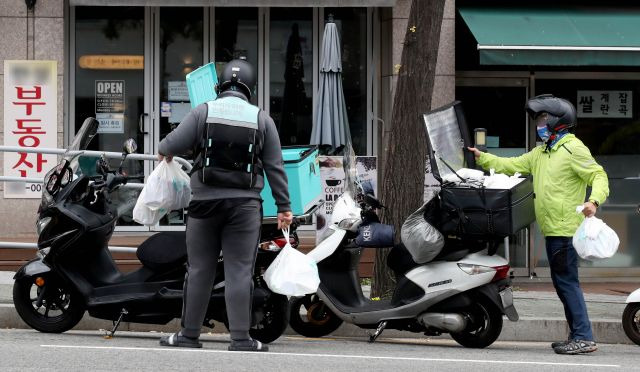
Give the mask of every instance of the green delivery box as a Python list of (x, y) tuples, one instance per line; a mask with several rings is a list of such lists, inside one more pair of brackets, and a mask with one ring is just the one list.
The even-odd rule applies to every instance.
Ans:
[[(317, 146), (306, 145), (308, 146), (297, 146), (283, 147), (282, 151), (285, 171), (287, 175), (291, 205), (292, 211), (294, 215), (302, 215), (318, 203), (321, 199), (321, 194), (322, 190), (321, 185), (320, 172), (317, 160), (318, 154), (318, 150)], [(263, 202), (263, 210), (264, 216), (277, 216), (277, 209), (271, 188), (268, 183), (267, 177), (265, 175), (265, 185), (261, 195)]]
[(215, 90), (215, 85), (217, 84), (218, 80), (216, 72), (215, 63), (212, 62), (201, 67), (186, 75), (186, 80), (191, 106), (193, 109), (200, 104), (213, 100), (217, 97)]

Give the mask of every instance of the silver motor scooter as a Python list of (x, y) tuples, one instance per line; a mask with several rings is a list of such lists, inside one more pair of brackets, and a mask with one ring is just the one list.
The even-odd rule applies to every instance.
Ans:
[[(368, 208), (379, 203), (371, 196), (360, 198), (357, 203), (348, 191), (335, 202), (330, 224), (333, 233), (307, 254), (317, 262), (321, 282), (316, 296), (342, 321), (367, 329), (376, 330), (370, 336), (371, 343), (387, 328), (437, 335), (448, 332), (460, 344), (466, 347), (483, 348), (492, 344), (499, 336), (502, 328), (503, 314), (513, 321), (518, 321), (518, 315), (513, 305), (512, 292), (508, 276), (509, 268), (508, 262), (500, 256), (488, 254), (488, 249), (480, 246), (473, 250), (463, 249), (444, 254), (431, 262), (406, 266), (395, 270), (398, 278), (392, 299), (375, 301), (365, 297), (360, 286), (357, 269), (363, 248), (353, 243), (366, 216), (370, 214)], [(401, 249), (400, 245), (392, 249)]]

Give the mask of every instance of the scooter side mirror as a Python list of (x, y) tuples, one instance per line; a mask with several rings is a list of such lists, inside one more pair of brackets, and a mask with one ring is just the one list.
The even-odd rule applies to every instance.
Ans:
[(97, 174), (104, 175), (108, 173), (109, 171), (109, 165), (108, 161), (104, 155), (101, 155), (96, 162), (96, 169), (95, 169)]
[(137, 145), (136, 141), (132, 138), (128, 138), (123, 144), (123, 154), (131, 154), (136, 152), (137, 150)]
[(118, 173), (122, 174), (122, 170), (123, 164), (127, 156), (128, 155), (136, 152), (137, 148), (137, 144), (135, 140), (132, 138), (128, 138), (123, 144), (123, 150), (120, 164), (118, 169)]

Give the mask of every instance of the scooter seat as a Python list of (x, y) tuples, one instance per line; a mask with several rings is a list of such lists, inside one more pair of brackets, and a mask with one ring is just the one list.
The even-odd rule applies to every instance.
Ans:
[(156, 272), (174, 268), (184, 264), (187, 260), (186, 237), (185, 232), (162, 232), (152, 236), (143, 242), (137, 249), (137, 257), (144, 266)]

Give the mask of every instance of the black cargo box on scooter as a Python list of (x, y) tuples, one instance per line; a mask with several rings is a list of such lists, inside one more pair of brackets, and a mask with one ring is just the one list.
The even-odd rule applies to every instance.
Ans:
[(451, 104), (423, 115), (429, 149), (431, 170), (434, 176), (441, 184), (440, 198), (441, 202), (441, 218), (439, 228), (444, 235), (455, 235), (463, 238), (490, 239), (502, 238), (513, 234), (535, 221), (533, 184), (530, 175), (511, 189), (492, 189), (481, 187), (473, 187), (443, 183), (443, 179), (458, 178), (455, 174), (462, 168), (476, 168), (474, 155), (465, 148), (472, 145), (469, 133), (460, 102), (456, 101)]

